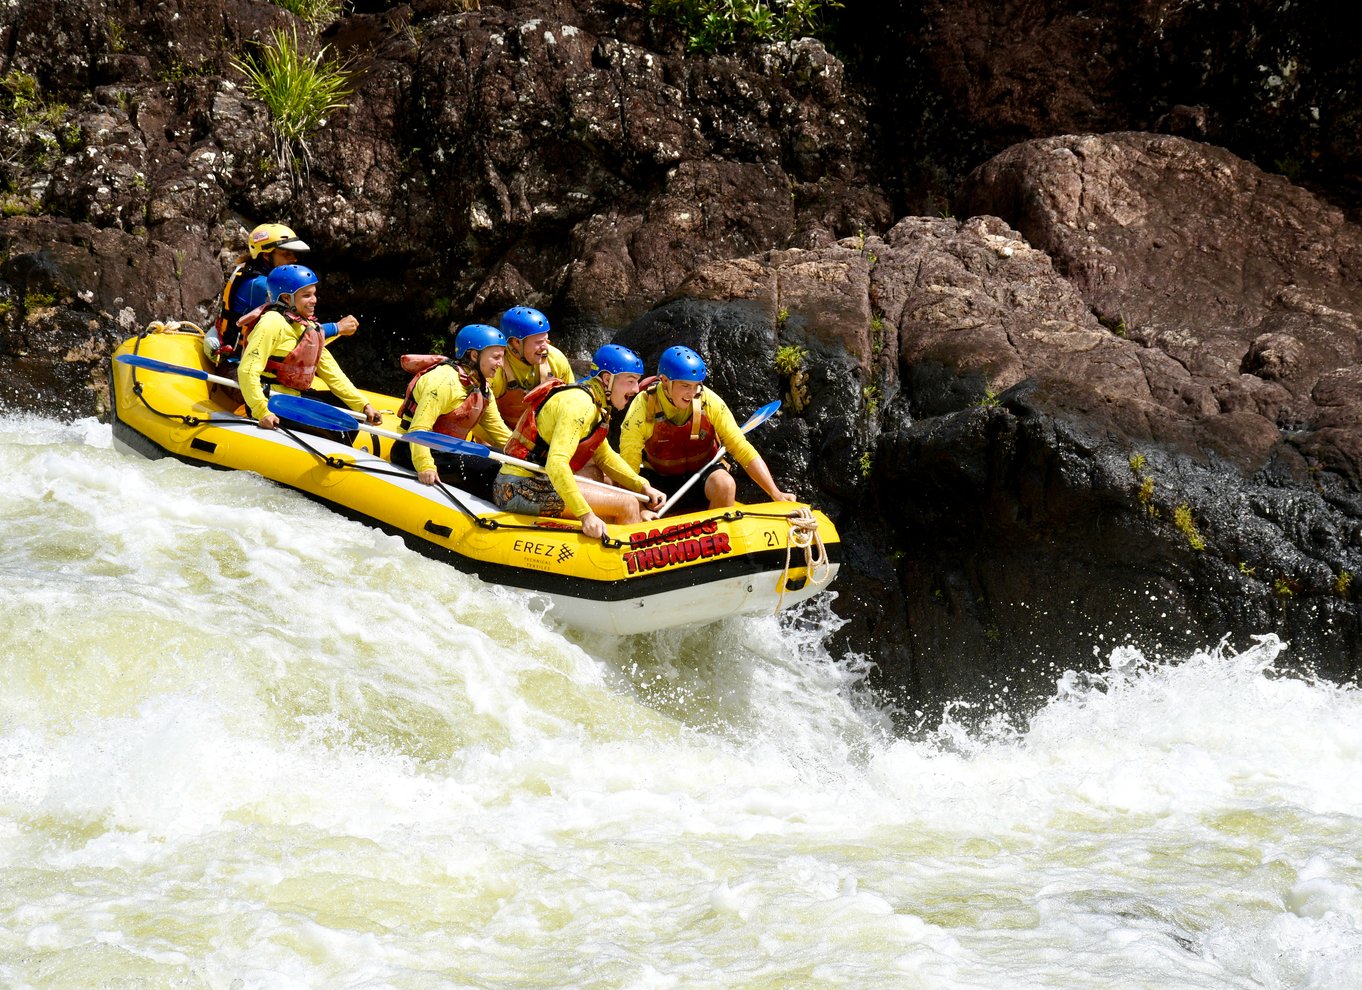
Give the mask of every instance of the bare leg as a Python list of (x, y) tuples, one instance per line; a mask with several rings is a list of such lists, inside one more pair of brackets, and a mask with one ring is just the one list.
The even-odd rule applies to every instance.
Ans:
[(732, 475), (727, 470), (719, 469), (711, 473), (706, 480), (704, 491), (705, 495), (708, 500), (710, 509), (718, 509), (734, 505), (736, 500), (736, 483)]
[(576, 472), (579, 477), (612, 485), (616, 485), (615, 481), (601, 470), (598, 466), (593, 463), (589, 463), (583, 467), (580, 471)]
[(640, 521), (640, 503), (633, 494), (622, 489), (616, 492), (583, 486), (582, 493), (594, 513), (609, 523), (636, 523)]

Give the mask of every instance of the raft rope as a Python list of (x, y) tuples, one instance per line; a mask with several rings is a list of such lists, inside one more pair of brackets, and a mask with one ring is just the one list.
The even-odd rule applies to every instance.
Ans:
[(797, 549), (802, 550), (806, 582), (811, 583), (816, 587), (823, 587), (831, 578), (830, 560), (819, 534), (819, 525), (809, 508), (805, 506), (786, 516), (790, 529), (786, 547), (786, 556), (784, 568), (777, 580), (778, 597), (774, 612), (779, 613), (783, 607), (783, 602), (791, 569), (791, 559)]
[[(197, 417), (165, 412), (152, 406), (144, 394), (143, 387), (134, 368), (133, 373), (133, 393), (150, 412), (163, 418), (179, 420), (189, 426), (203, 425), (205, 421)], [(153, 333), (174, 332), (182, 325), (178, 323), (166, 324), (159, 322), (152, 322), (138, 334), (138, 340), (133, 349), (134, 354), (138, 353), (142, 339)], [(187, 324), (203, 335), (202, 329), (192, 324)]]
[[(549, 524), (539, 523), (530, 524), (510, 523), (477, 515), (475, 519), (476, 524), (484, 529), (493, 530), (501, 529), (531, 531), (540, 533), (565, 532), (580, 532), (580, 528), (568, 525), (558, 525), (558, 517), (540, 517), (551, 521)], [(601, 545), (607, 549), (623, 549), (629, 546), (628, 542), (606, 535), (601, 538)]]

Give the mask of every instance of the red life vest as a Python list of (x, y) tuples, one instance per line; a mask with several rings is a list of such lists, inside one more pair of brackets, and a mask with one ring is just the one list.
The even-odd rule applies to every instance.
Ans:
[[(584, 389), (592, 393), (588, 383), (566, 384), (556, 378), (551, 378), (527, 392), (524, 397), (524, 411), (517, 422), (505, 449), (506, 454), (544, 466), (547, 461), (549, 443), (539, 435), (536, 416), (537, 412), (549, 398), (561, 391), (572, 388)], [(575, 474), (590, 461), (595, 451), (608, 436), (610, 409), (600, 410), (601, 417), (594, 431), (579, 440), (577, 448), (570, 460), (571, 469)]]
[[(506, 383), (505, 390), (496, 400), (503, 419), (508, 424), (517, 423), (525, 410), (528, 397), (531, 391), (551, 382), (563, 383), (553, 375), (550, 362), (546, 360), (537, 366), (538, 384), (527, 389), (510, 370), (508, 365), (502, 368), (503, 377)], [(512, 357), (508, 350), (507, 361)]]
[(306, 318), (279, 304), (271, 304), (259, 307), (239, 320), (242, 333), (240, 344), (243, 354), (250, 332), (264, 313), (271, 310), (279, 313), (289, 322), (303, 326), (303, 332), (292, 350), (283, 359), (268, 357), (261, 377), (272, 376), (273, 380), (284, 386), (300, 391), (310, 389), (325, 343), (325, 337), (318, 322)]
[(681, 425), (672, 424), (662, 409), (655, 384), (646, 391), (647, 412), (653, 426), (651, 436), (645, 441), (643, 450), (648, 466), (659, 475), (670, 476), (694, 473), (706, 465), (719, 448), (713, 425), (705, 413), (700, 390), (695, 393), (690, 421)]
[(489, 387), (486, 383), (480, 385), (468, 369), (442, 355), (403, 355), (400, 360), (404, 370), (414, 375), (407, 387), (404, 401), (399, 410), (403, 430), (409, 430), (418, 405), (414, 395), (416, 385), (423, 376), (436, 368), (452, 364), (467, 395), (461, 404), (453, 410), (438, 416), (432, 427), (434, 431), (466, 440), (470, 431), (479, 421), (487, 403)]

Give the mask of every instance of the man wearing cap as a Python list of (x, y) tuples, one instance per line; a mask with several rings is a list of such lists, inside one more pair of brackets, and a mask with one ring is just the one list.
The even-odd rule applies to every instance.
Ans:
[[(269, 273), (277, 266), (297, 263), (301, 254), (311, 251), (309, 245), (298, 237), (289, 226), (267, 222), (253, 229), (248, 238), (248, 250), (240, 255), (224, 286), (218, 318), (205, 336), (204, 349), (210, 358), (221, 363), (236, 363), (241, 356), (239, 320), (270, 301), (266, 280)], [(354, 315), (347, 315), (337, 322), (321, 324), (327, 342), (339, 336), (349, 336), (357, 331), (359, 324)]]

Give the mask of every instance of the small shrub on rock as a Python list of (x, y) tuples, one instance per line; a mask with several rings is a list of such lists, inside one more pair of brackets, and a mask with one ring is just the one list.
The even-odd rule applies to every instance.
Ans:
[(707, 53), (751, 43), (773, 41), (791, 41), (800, 37), (817, 35), (823, 10), (843, 6), (838, 0), (650, 0), (648, 12), (669, 17), (677, 22), (686, 36), (688, 48), (692, 51)]

